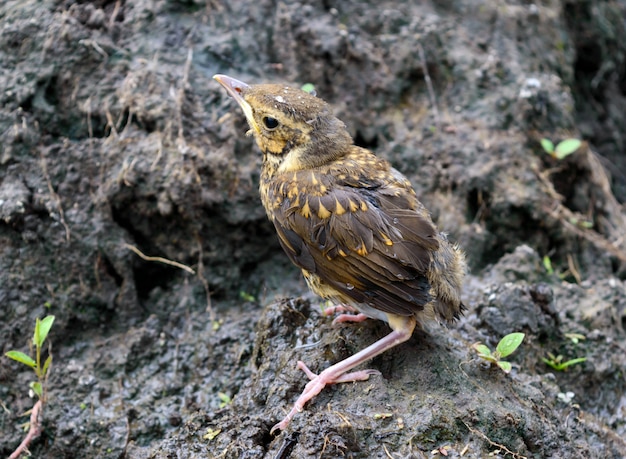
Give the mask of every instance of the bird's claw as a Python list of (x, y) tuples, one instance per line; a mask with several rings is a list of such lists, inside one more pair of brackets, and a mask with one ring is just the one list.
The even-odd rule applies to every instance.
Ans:
[(284, 430), (295, 415), (303, 410), (305, 404), (323, 390), (326, 385), (367, 380), (372, 375), (377, 375), (381, 373), (377, 370), (369, 369), (348, 373), (338, 375), (334, 375), (332, 371), (328, 372), (332, 367), (317, 374), (313, 373), (303, 361), (297, 361), (297, 367), (303, 371), (310, 380), (290, 411), (282, 421), (273, 426), (269, 433), (273, 434), (277, 430)]

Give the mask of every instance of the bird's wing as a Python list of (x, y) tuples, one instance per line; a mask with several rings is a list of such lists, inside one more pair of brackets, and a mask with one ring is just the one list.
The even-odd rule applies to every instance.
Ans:
[(281, 245), (292, 261), (299, 267), (317, 275), (325, 283), (357, 303), (363, 303), (385, 312), (407, 316), (421, 310), (431, 299), (429, 294), (430, 286), (426, 276), (431, 260), (431, 254), (439, 248), (436, 230), (428, 217), (420, 211), (421, 207), (412, 191), (401, 187), (391, 188), (379, 187), (359, 188), (335, 185), (319, 196), (300, 194), (297, 198), (287, 199), (274, 212), (274, 222)]

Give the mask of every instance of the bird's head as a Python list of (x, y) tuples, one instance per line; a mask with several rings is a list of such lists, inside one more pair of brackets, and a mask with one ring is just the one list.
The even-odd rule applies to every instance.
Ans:
[(251, 129), (247, 133), (253, 135), (264, 156), (264, 164), (270, 175), (320, 166), (341, 157), (346, 154), (352, 144), (352, 140), (343, 123), (334, 117), (328, 104), (313, 95), (299, 89), (277, 84), (248, 85), (236, 79), (223, 75), (215, 75), (214, 79), (219, 82), (236, 101), (243, 111)]

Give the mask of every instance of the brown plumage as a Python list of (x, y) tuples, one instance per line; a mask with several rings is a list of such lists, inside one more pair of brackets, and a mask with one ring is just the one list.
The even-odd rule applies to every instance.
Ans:
[(351, 369), (409, 338), (415, 327), (433, 319), (448, 321), (458, 318), (464, 307), (460, 299), (461, 283), (466, 270), (463, 253), (436, 229), (427, 211), (419, 201), (409, 181), (386, 161), (378, 158), (368, 150), (355, 146), (343, 123), (333, 116), (329, 106), (322, 100), (301, 90), (275, 84), (248, 85), (225, 75), (215, 75), (216, 79), (240, 105), (250, 125), (250, 130), (263, 154), (260, 189), (262, 201), (269, 218), (274, 224), (282, 247), (293, 263), (301, 269), (310, 288), (317, 294), (342, 306), (332, 309), (362, 312), (357, 315), (342, 314), (335, 321), (359, 321), (369, 317), (387, 321), (392, 329), (390, 334), (351, 357), (315, 375), (301, 361), (297, 364), (311, 380), (288, 415), (271, 430), (284, 429), (296, 413), (327, 384), (367, 379), (374, 370), (364, 370), (348, 373)]

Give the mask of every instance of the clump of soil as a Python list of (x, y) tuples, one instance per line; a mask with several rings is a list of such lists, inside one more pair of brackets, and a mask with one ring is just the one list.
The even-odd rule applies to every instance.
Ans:
[[(54, 358), (41, 434), (29, 447), (33, 457), (223, 458), (416, 457), (622, 457), (626, 456), (626, 261), (625, 76), (624, 0), (537, 5), (506, 2), (479, 5), (472, 1), (317, 4), (258, 2), (84, 2), (8, 0), (0, 6), (0, 252), (1, 351), (27, 350), (36, 317), (52, 314), (57, 318), (50, 336)], [(466, 250), (472, 269), (463, 292), (469, 311), (457, 324), (423, 333), (369, 363), (382, 373), (366, 382), (328, 387), (277, 437), (269, 433), (303, 388), (307, 378), (294, 365), (301, 358), (317, 372), (388, 333), (387, 325), (374, 321), (334, 328), (280, 249), (258, 199), (260, 154), (245, 133), (246, 122), (211, 76), (222, 72), (250, 82), (314, 83), (319, 96), (331, 103), (359, 145), (372, 149), (407, 175), (440, 227)], [(31, 372), (4, 357), (0, 369), (0, 453), (7, 457), (22, 441)], [(470, 346), (478, 340), (494, 348), (502, 336), (515, 330), (527, 334), (508, 375), (479, 361)], [(542, 137), (557, 141), (571, 136), (585, 140), (582, 148), (562, 161), (552, 159), (539, 146)], [(542, 361), (550, 353), (563, 359), (587, 358), (565, 371), (555, 371)], [(149, 258), (158, 257), (189, 266), (187, 270)]]

